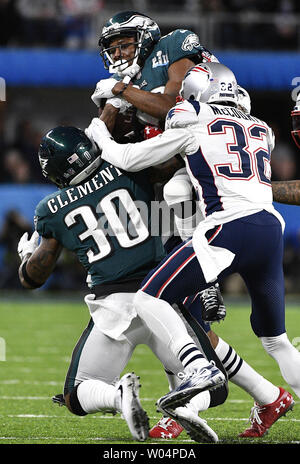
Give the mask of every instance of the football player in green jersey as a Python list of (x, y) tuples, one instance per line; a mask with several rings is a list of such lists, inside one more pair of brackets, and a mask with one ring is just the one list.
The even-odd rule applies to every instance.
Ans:
[[(98, 146), (89, 140), (82, 130), (72, 127), (55, 127), (43, 137), (39, 150), (39, 161), (44, 175), (60, 189), (43, 199), (36, 207), (36, 231), (28, 241), (26, 233), (19, 242), (18, 251), (22, 261), (19, 270), (19, 278), (24, 287), (30, 289), (40, 287), (51, 274), (63, 247), (75, 253), (91, 278), (91, 293), (84, 298), (91, 315), (91, 320), (74, 349), (72, 359), (65, 382), (64, 399), (69, 411), (80, 416), (105, 410), (121, 412), (135, 440), (142, 441), (148, 438), (148, 418), (140, 403), (138, 394), (139, 378), (133, 373), (125, 375), (115, 383), (127, 364), (137, 344), (147, 344), (162, 363), (165, 368), (175, 373), (178, 379), (177, 387), (168, 394), (168, 401), (177, 412), (177, 419), (195, 441), (217, 442), (218, 438), (214, 431), (198, 415), (198, 409), (193, 403), (200, 392), (219, 387), (227, 394), (226, 377), (214, 364), (208, 361), (188, 333), (181, 319), (173, 309), (154, 314), (150, 313), (140, 318), (132, 302), (142, 280), (165, 253), (159, 235), (151, 235), (151, 203), (153, 192), (145, 171), (133, 175), (126, 173), (103, 161)], [(154, 320), (155, 333), (149, 329)], [(38, 234), (43, 238), (38, 246)]]
[[(162, 38), (158, 24), (147, 16), (133, 11), (125, 11), (117, 14), (108, 20), (103, 29), (99, 40), (100, 52), (106, 68), (113, 74), (112, 78), (99, 81), (91, 99), (99, 106), (101, 99), (108, 98), (102, 115), (111, 132), (114, 124), (114, 116), (121, 107), (121, 111), (132, 104), (137, 110), (137, 119), (143, 124), (158, 124), (163, 121), (169, 109), (175, 104), (183, 78), (188, 69), (196, 63), (203, 61), (218, 60), (200, 44), (198, 36), (190, 30), (177, 29)], [(117, 100), (112, 97), (118, 96)]]

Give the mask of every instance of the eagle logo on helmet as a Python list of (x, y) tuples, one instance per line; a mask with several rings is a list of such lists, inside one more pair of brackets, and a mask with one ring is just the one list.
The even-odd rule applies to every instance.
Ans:
[(49, 160), (45, 158), (39, 158), (40, 163), (42, 170), (43, 175), (46, 176), (47, 176), (48, 173), (46, 167), (47, 169), (47, 165)]
[(101, 153), (99, 149), (86, 135), (81, 129), (71, 126), (59, 126), (50, 130), (42, 139), (38, 153), (40, 165), (44, 176), (60, 188), (66, 187), (70, 185), (76, 185), (84, 180), (101, 165)]

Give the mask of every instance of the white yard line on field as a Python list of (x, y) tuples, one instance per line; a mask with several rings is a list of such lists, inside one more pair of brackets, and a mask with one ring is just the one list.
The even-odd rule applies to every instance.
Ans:
[[(36, 414), (2, 414), (0, 417), (21, 418), (38, 418), (36, 419), (45, 418), (59, 418), (78, 419), (77, 416), (54, 415)], [(220, 417), (206, 417), (205, 420), (210, 421), (248, 421), (249, 417), (242, 418)], [(118, 419), (123, 420), (122, 416), (104, 415), (93, 415), (89, 417), (96, 419), (114, 420)], [(288, 418), (287, 418), (277, 420), (279, 421), (290, 422), (300, 422), (300, 419)], [(159, 416), (152, 416), (148, 419), (155, 420), (160, 418)], [(83, 419), (83, 416), (78, 418)]]
[(63, 382), (53, 381), (47, 381), (49, 380), (43, 381), (34, 381), (15, 379), (11, 379), (9, 380), (2, 380), (1, 379), (0, 384), (5, 385), (7, 385), (20, 384), (20, 383), (28, 385), (57, 385), (62, 386), (63, 384)]
[[(4, 395), (6, 396), (0, 396), (1, 401), (2, 400), (49, 400), (52, 398), (49, 396), (10, 396)], [(249, 399), (249, 400), (227, 399), (225, 403), (240, 404), (249, 404), (253, 403), (253, 400)], [(62, 386), (62, 383), (58, 382), (46, 381), (40, 383), (44, 385)], [(141, 398), (142, 403), (143, 402), (156, 402), (158, 398)], [(28, 381), (23, 383), (34, 384), (40, 384), (38, 381), (34, 382), (35, 381), (31, 382)], [(295, 404), (300, 404), (300, 401), (295, 401)], [(17, 383), (15, 379), (14, 381), (11, 381), (11, 383)], [(2, 383), (1, 380), (0, 383)]]

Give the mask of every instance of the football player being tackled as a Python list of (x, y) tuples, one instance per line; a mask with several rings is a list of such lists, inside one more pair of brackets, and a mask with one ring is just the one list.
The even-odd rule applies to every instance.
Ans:
[[(104, 120), (116, 139), (122, 142), (141, 140), (144, 134), (148, 139), (162, 132), (162, 123), (168, 111), (175, 103), (184, 75), (195, 63), (202, 62), (218, 61), (210, 52), (201, 45), (198, 37), (191, 31), (181, 29), (173, 31), (165, 37), (161, 37), (158, 25), (148, 16), (132, 11), (117, 13), (105, 24), (99, 42), (102, 57), (106, 68), (115, 73), (112, 78), (103, 80), (98, 83), (92, 99), (99, 108), (107, 98), (104, 111), (100, 110), (100, 119)], [(256, 372), (236, 353), (234, 349), (212, 331), (209, 322), (222, 318), (225, 314), (225, 306), (217, 284), (200, 292), (194, 297), (184, 298), (185, 304), (193, 315), (206, 331), (215, 350), (227, 370), (229, 379), (249, 393), (254, 399), (256, 404), (264, 407), (272, 418), (267, 420), (259, 430), (254, 423), (252, 430), (247, 429), (244, 436), (262, 436), (278, 417), (274, 412), (277, 406), (287, 392), (273, 385)], [(165, 186), (165, 198), (171, 206), (176, 202), (184, 202), (193, 196), (190, 182), (186, 182), (186, 175), (181, 173), (182, 164), (178, 163), (178, 158), (174, 157), (171, 164), (173, 172), (177, 170), (175, 194), (174, 200), (174, 182)], [(300, 204), (299, 181), (292, 183), (272, 182), (274, 199), (278, 202)], [(174, 438), (183, 430), (172, 418), (164, 417), (150, 431), (150, 436), (159, 438), (163, 437)], [(124, 113), (131, 118), (130, 125), (124, 129), (125, 137), (120, 139), (120, 135), (114, 131), (116, 117)], [(214, 406), (213, 392), (204, 392), (200, 411)], [(240, 104), (243, 110), (250, 112), (250, 104), (249, 95), (244, 89), (240, 89)], [(176, 224), (180, 230), (185, 227), (184, 238), (194, 220), (189, 217), (185, 218), (179, 217)], [(174, 375), (167, 371), (171, 389)], [(171, 251), (172, 239), (165, 245), (167, 251)], [(122, 125), (118, 119), (118, 131)], [(138, 111), (132, 112), (133, 106)]]
[[(133, 373), (126, 374), (119, 380), (137, 344), (147, 344), (166, 369), (176, 374), (177, 385), (160, 400), (175, 410), (179, 422), (196, 442), (217, 442), (218, 438), (214, 431), (198, 416), (197, 404), (193, 407), (193, 398), (203, 391), (218, 388), (224, 401), (227, 396), (226, 375), (217, 368), (211, 356), (208, 361), (187, 331), (182, 319), (169, 305), (153, 319), (151, 310), (143, 319), (137, 314), (133, 301), (135, 294), (147, 274), (165, 255), (160, 236), (151, 236), (151, 202), (153, 198), (153, 190), (146, 171), (128, 175), (103, 160), (98, 146), (88, 138), (82, 130), (72, 127), (55, 127), (43, 137), (39, 150), (39, 160), (44, 176), (57, 186), (58, 190), (41, 201), (36, 208), (36, 231), (29, 240), (26, 232), (20, 240), (18, 250), (21, 260), (18, 277), (25, 288), (31, 289), (41, 287), (51, 274), (63, 248), (73, 251), (91, 279), (91, 293), (84, 298), (91, 315), (91, 319), (74, 349), (64, 388), (64, 400), (71, 413), (82, 416), (100, 411), (121, 412), (135, 441), (145, 441), (149, 435), (148, 418), (139, 400), (139, 378)], [(147, 215), (142, 216), (135, 202), (143, 203), (147, 209)], [(149, 320), (155, 325), (154, 332), (149, 325)], [(38, 245), (39, 234), (42, 240)]]

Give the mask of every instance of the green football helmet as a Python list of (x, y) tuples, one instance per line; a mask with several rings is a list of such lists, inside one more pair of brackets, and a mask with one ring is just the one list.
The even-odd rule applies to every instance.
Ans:
[(102, 29), (102, 33), (99, 40), (100, 54), (103, 60), (105, 69), (109, 69), (113, 74), (115, 71), (114, 66), (114, 62), (110, 55), (111, 48), (110, 47), (111, 40), (121, 36), (126, 37), (135, 37), (136, 52), (134, 57), (133, 64), (137, 63), (139, 59), (139, 64), (145, 60), (150, 53), (155, 43), (159, 41), (161, 34), (159, 27), (156, 22), (146, 15), (133, 11), (125, 11), (117, 14), (110, 18)]
[(82, 130), (76, 127), (58, 126), (48, 132), (42, 139), (38, 152), (39, 160), (43, 175), (60, 188), (78, 184), (91, 175), (101, 163), (101, 152), (96, 144), (90, 140)]

